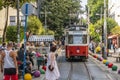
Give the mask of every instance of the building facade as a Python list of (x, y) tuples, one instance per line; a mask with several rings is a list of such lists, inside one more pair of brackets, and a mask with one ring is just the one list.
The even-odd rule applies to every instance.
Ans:
[[(15, 9), (11, 7), (9, 7), (8, 20), (8, 26), (16, 26), (17, 24), (17, 9)], [(4, 9), (0, 10), (0, 21), (1, 19), (0, 24), (0, 37), (2, 37), (5, 24), (6, 20), (7, 15), (6, 17), (7, 11), (7, 9), (6, 8), (2, 8)], [(20, 25), (23, 26), (25, 25), (25, 17), (22, 13), (20, 8), (19, 13), (19, 17)], [(31, 10), (33, 15), (37, 15), (36, 4), (36, 3), (29, 3), (29, 6), (31, 4), (33, 7), (33, 9), (29, 9), (28, 10), (29, 13), (29, 10)]]
[[(13, 26), (17, 25), (17, 10), (13, 8), (9, 7), (8, 20), (8, 26)], [(3, 8), (0, 12), (0, 21), (1, 19), (0, 24), (0, 37), (2, 37), (5, 24), (6, 20), (6, 16), (7, 18), (6, 14), (7, 12), (6, 8)], [(21, 12), (19, 13), (20, 15), (20, 20), (21, 22), (24, 18), (23, 14)]]
[(109, 17), (113, 18), (118, 24), (120, 27), (120, 0), (109, 0), (108, 3), (108, 7)]

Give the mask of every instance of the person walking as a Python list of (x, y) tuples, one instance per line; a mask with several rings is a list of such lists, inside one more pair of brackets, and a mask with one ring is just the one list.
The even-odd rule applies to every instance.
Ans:
[[(55, 55), (56, 47), (54, 46), (50, 48), (50, 53), (48, 53), (47, 63), (47, 67), (45, 76), (46, 80), (58, 80), (60, 76), (60, 75), (57, 64)], [(49, 68), (49, 66), (50, 66), (50, 67)]]
[[(7, 44), (7, 49), (3, 51), (2, 51), (2, 53), (1, 53), (2, 63), (1, 63), (1, 72), (3, 72), (4, 73), (4, 79), (3, 80), (18, 80), (18, 66), (17, 66), (17, 60), (16, 61), (17, 53), (15, 51), (12, 50), (13, 44), (12, 42), (8, 42), (8, 44)], [(4, 71), (4, 72), (3, 72)]]
[(89, 48), (92, 53), (94, 53), (95, 46), (93, 41), (91, 41), (89, 45)]

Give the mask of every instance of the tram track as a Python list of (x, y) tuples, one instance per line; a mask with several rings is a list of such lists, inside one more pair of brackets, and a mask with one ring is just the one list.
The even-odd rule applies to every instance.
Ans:
[(68, 74), (67, 80), (71, 80), (72, 70), (73, 72), (73, 66), (71, 61), (70, 64), (70, 70)]
[[(72, 75), (74, 74), (73, 71), (73, 62), (70, 62), (70, 70), (68, 74), (68, 76), (66, 80), (72, 80)], [(93, 76), (91, 75), (87, 66), (86, 62), (82, 62), (82, 63), (84, 66), (87, 72), (88, 76), (88, 80), (95, 80), (91, 77)], [(79, 64), (81, 64), (80, 62)]]
[(86, 64), (86, 62), (84, 62), (85, 67), (88, 73), (89, 79), (89, 80), (93, 80), (92, 75), (91, 75), (89, 70)]
[[(59, 70), (63, 70), (61, 72), (61, 78), (58, 80), (85, 80), (83, 79), (88, 80), (94, 80), (91, 75), (90, 73), (86, 62), (76, 61), (72, 61), (74, 60), (69, 61), (69, 62), (65, 60), (65, 56), (64, 55), (60, 55), (62, 56), (59, 56), (58, 60), (58, 64)], [(66, 75), (67, 76), (64, 75), (65, 73)], [(81, 76), (84, 75), (83, 77)], [(76, 75), (76, 79), (75, 77)], [(62, 77), (63, 76), (65, 77)]]

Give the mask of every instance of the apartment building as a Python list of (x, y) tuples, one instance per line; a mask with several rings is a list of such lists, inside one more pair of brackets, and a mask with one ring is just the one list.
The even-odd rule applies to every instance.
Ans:
[(112, 17), (114, 20), (115, 18), (115, 20), (119, 25), (120, 27), (120, 0), (109, 0), (108, 3), (108, 5), (109, 17)]
[[(8, 21), (8, 26), (16, 26), (17, 24), (17, 10), (11, 7), (9, 7)], [(3, 33), (4, 25), (5, 27), (6, 15), (6, 8), (2, 8), (4, 9), (0, 10), (0, 21), (1, 19), (0, 24), (0, 37), (2, 37)], [(23, 26), (25, 25), (25, 17), (22, 13), (20, 8), (19, 13), (19, 17), (20, 21), (19, 19), (21, 26)], [(32, 4), (33, 8), (31, 10), (29, 6), (28, 13), (30, 9), (32, 12), (32, 14), (37, 15), (36, 3), (30, 3), (29, 5), (31, 6)]]
[[(13, 26), (17, 25), (17, 10), (13, 8), (9, 7), (8, 21), (8, 26)], [(1, 19), (0, 24), (0, 37), (2, 37), (3, 31), (5, 25), (6, 17), (6, 8), (3, 8), (0, 12), (0, 21)], [(19, 15), (20, 13), (20, 20), (22, 25), (24, 24), (22, 23), (24, 19), (24, 16), (23, 15), (20, 11)]]

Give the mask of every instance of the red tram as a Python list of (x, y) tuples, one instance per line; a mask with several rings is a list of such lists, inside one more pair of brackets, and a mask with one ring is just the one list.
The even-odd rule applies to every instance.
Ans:
[(65, 53), (66, 57), (66, 61), (67, 60), (75, 58), (82, 59), (86, 60), (88, 57), (88, 51), (89, 39), (88, 30), (86, 26), (72, 26), (74, 27), (70, 27), (70, 28), (65, 30), (65, 44), (66, 48), (65, 46), (66, 55)]

